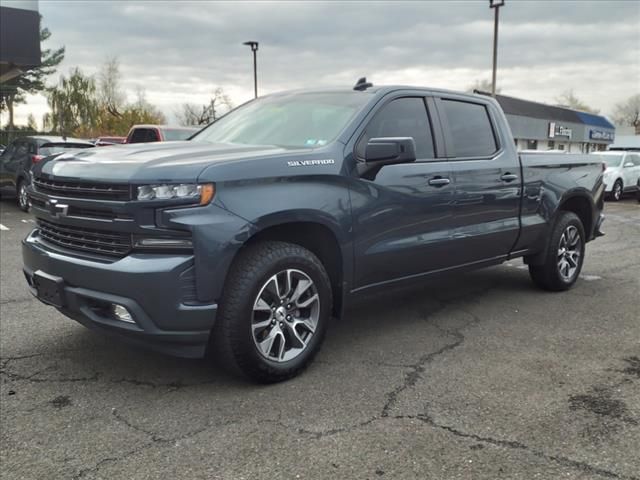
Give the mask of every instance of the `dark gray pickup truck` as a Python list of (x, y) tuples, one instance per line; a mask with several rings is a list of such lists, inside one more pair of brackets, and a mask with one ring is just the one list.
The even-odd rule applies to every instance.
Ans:
[(604, 183), (602, 162), (598, 156), (559, 154), (518, 154), (503, 111), (490, 97), (411, 87), (376, 87), (360, 83), (353, 89), (284, 92), (260, 98), (233, 110), (188, 141), (106, 147), (67, 154), (36, 164), (29, 193), (38, 225), (23, 242), (24, 273), (33, 295), (81, 323), (175, 355), (197, 358), (214, 352), (253, 379), (264, 382), (279, 381), (297, 374), (318, 352), (331, 316), (339, 317), (346, 303), (357, 294), (446, 273), (494, 265), (523, 256), (535, 284), (549, 290), (564, 290), (575, 284), (583, 263), (586, 243), (601, 234)]

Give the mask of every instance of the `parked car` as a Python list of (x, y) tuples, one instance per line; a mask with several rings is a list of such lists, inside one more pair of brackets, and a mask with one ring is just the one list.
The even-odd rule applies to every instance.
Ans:
[(620, 201), (625, 193), (632, 192), (637, 190), (637, 183), (640, 176), (640, 152), (626, 151), (606, 151), (592, 154), (601, 156), (606, 165), (606, 169), (604, 174), (605, 190), (609, 198), (615, 201)]
[(125, 143), (127, 138), (119, 136), (104, 136), (96, 138), (93, 142), (95, 146), (108, 146)]
[(583, 265), (586, 244), (601, 234), (604, 189), (602, 159), (588, 154), (517, 154), (508, 123), (498, 103), (491, 97), (412, 87), (376, 87), (360, 82), (352, 89), (286, 92), (262, 97), (233, 110), (186, 142), (114, 149), (95, 149), (80, 158), (71, 153), (37, 166), (30, 189), (37, 226), (22, 243), (24, 271), (31, 293), (78, 322), (173, 355), (199, 357), (210, 350), (260, 382), (282, 381), (299, 373), (317, 354), (332, 316), (339, 317), (354, 296), (451, 272), (461, 272), (523, 257), (535, 285), (557, 292), (573, 287)]
[(16, 139), (8, 146), (0, 157), (0, 190), (4, 193), (16, 194), (18, 205), (23, 211), (28, 211), (29, 207), (26, 188), (30, 181), (29, 172), (32, 166), (48, 156), (71, 150), (91, 148), (93, 144), (87, 141), (68, 137), (48, 136), (24, 136)]
[(171, 126), (157, 125), (134, 125), (130, 130), (127, 136), (125, 143), (143, 143), (186, 140), (200, 130), (200, 128), (192, 127)]

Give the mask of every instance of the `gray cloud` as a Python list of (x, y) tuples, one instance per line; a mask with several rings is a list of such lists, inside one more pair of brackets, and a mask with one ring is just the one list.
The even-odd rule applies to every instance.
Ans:
[[(50, 43), (67, 45), (66, 67), (76, 66), (93, 73), (108, 56), (119, 56), (126, 87), (132, 91), (137, 84), (146, 86), (149, 98), (169, 113), (183, 101), (204, 102), (216, 86), (224, 86), (238, 104), (252, 96), (252, 68), (249, 48), (240, 44), (246, 40), (259, 40), (259, 78), (261, 92), (308, 86), (352, 84), (358, 76), (366, 75), (376, 83), (396, 82), (460, 89), (490, 75), (493, 17), (486, 1), (368, 2), (240, 2), (226, 3), (198, 2), (57, 2), (40, 1), (40, 9), (46, 25), (54, 32)], [(508, 0), (501, 12), (499, 61), (499, 82), (505, 93), (548, 102), (567, 88), (574, 88), (578, 96), (608, 114), (616, 102), (640, 90), (640, 1), (524, 1)]]

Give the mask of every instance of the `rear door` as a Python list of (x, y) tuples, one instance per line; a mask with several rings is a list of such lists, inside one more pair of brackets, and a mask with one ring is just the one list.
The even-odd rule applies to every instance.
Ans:
[(506, 256), (516, 242), (520, 227), (519, 219), (521, 183), (519, 162), (511, 139), (502, 138), (498, 127), (499, 113), (491, 103), (452, 95), (439, 97), (437, 104), (455, 184), (454, 226), (452, 246), (458, 266)]
[(13, 183), (10, 162), (16, 149), (16, 141), (9, 143), (2, 155), (0, 155), (0, 188), (6, 188), (11, 187)]
[(5, 172), (7, 181), (11, 186), (15, 188), (17, 178), (23, 169), (22, 165), (29, 160), (29, 145), (27, 139), (18, 139), (15, 143), (15, 148), (12, 153), (10, 158), (8, 158), (5, 164)]
[(355, 288), (384, 283), (440, 269), (448, 265), (448, 248), (454, 191), (449, 165), (446, 159), (438, 156), (438, 145), (434, 141), (432, 116), (426, 106), (428, 102), (421, 96), (395, 96), (385, 100), (365, 123), (364, 130), (358, 134), (354, 153), (357, 159), (362, 159), (367, 142), (370, 138), (389, 137), (412, 137), (416, 144), (417, 162), (385, 166), (371, 174), (362, 175), (356, 180), (351, 192), (355, 246)]

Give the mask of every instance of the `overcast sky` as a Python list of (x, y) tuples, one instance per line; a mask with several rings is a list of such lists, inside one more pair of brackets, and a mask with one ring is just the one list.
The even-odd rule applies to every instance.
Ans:
[[(237, 105), (251, 98), (253, 93), (251, 53), (241, 42), (254, 39), (260, 42), (258, 57), (259, 92), (263, 94), (285, 89), (332, 85), (353, 85), (358, 77), (365, 76), (375, 84), (406, 84), (463, 90), (479, 79), (491, 79), (493, 11), (488, 8), (488, 0), (467, 1), (381, 2), (258, 2), (60, 1), (40, 0), (39, 7), (45, 25), (53, 32), (46, 47), (67, 46), (61, 74), (76, 66), (93, 75), (107, 57), (119, 57), (124, 87), (132, 97), (138, 84), (146, 88), (148, 100), (155, 104), (172, 120), (177, 107), (184, 102), (205, 103), (216, 86), (224, 87)], [(640, 1), (597, 1), (507, 0), (500, 13), (498, 84), (504, 94), (550, 103), (562, 92), (570, 88), (586, 103), (608, 115), (615, 104), (640, 91)], [(39, 121), (46, 110), (46, 100), (38, 95), (16, 109), (16, 120), (22, 123), (31, 112)]]

